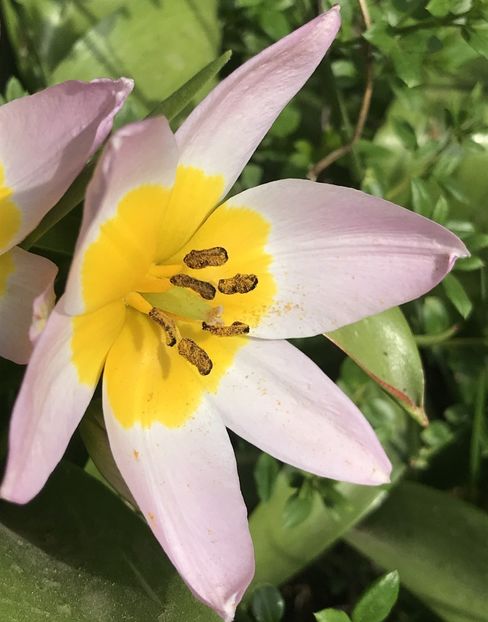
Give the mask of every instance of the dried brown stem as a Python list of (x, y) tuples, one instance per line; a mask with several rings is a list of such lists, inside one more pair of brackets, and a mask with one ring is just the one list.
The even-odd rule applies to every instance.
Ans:
[[(364, 44), (366, 56), (366, 69), (365, 86), (358, 118), (352, 138), (347, 144), (343, 145), (330, 153), (310, 168), (308, 174), (308, 178), (315, 181), (321, 173), (337, 160), (349, 153), (361, 137), (368, 117), (373, 91), (373, 70), (372, 49), (370, 44), (366, 42)], [(364, 25), (366, 30), (371, 27), (371, 20), (366, 0), (358, 0), (359, 7), (361, 12)]]

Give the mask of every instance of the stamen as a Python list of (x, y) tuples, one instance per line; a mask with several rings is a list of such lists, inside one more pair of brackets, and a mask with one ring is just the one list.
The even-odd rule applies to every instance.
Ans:
[(166, 343), (169, 347), (173, 347), (177, 343), (178, 330), (176, 326), (175, 322), (159, 309), (156, 307), (152, 307), (148, 314), (150, 318), (163, 328), (166, 338)]
[(212, 369), (213, 364), (208, 354), (191, 339), (187, 338), (182, 338), (178, 344), (178, 353), (197, 368), (200, 374), (204, 376), (208, 375)]
[(224, 337), (241, 335), (249, 333), (249, 326), (246, 324), (238, 321), (234, 321), (230, 326), (212, 325), (205, 322), (202, 323), (202, 329), (211, 333), (215, 335)]
[(185, 274), (178, 274), (171, 277), (170, 282), (174, 285), (180, 287), (189, 288), (196, 292), (203, 298), (207, 300), (211, 300), (215, 297), (216, 291), (214, 286), (207, 282), (199, 280)]
[(221, 293), (229, 295), (236, 294), (236, 293), (243, 294), (248, 293), (254, 289), (258, 283), (258, 277), (253, 274), (241, 274), (237, 273), (234, 277), (226, 279), (220, 279), (218, 283), (218, 289)]
[(227, 262), (228, 258), (227, 251), (222, 247), (212, 247), (212, 248), (201, 250), (192, 250), (183, 258), (183, 262), (190, 268), (195, 269), (202, 269), (210, 266), (215, 267), (223, 265)]

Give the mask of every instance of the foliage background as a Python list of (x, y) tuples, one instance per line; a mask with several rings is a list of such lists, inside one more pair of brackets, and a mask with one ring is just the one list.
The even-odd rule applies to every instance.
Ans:
[[(235, 438), (243, 491), (250, 510), (257, 561), (257, 577), (238, 616), (246, 622), (310, 621), (333, 622), (379, 622), (385, 618), (400, 622), (480, 622), (488, 620), (488, 480), (486, 263), (488, 243), (488, 104), (488, 4), (483, 0), (341, 0), (343, 26), (337, 42), (307, 85), (282, 113), (237, 183), (235, 192), (271, 179), (308, 176), (326, 182), (358, 187), (410, 208), (445, 225), (464, 239), (472, 254), (438, 288), (420, 300), (329, 335), (295, 342), (353, 398), (375, 427), (396, 466), (393, 485), (376, 489), (333, 483), (286, 467)], [(6, 101), (63, 80), (125, 75), (136, 78), (136, 91), (116, 121), (119, 126), (150, 113), (161, 101), (175, 128), (190, 108), (210, 89), (222, 64), (221, 77), (331, 4), (304, 0), (1, 0), (0, 87)], [(105, 454), (97, 400), (79, 433), (75, 435), (63, 462), (40, 497), (24, 509), (0, 504), (0, 620), (161, 621), (214, 620), (215, 616), (194, 602), (141, 521), (109, 488), (95, 481), (105, 475), (117, 489), (118, 483)], [(57, 292), (62, 290), (80, 220), (83, 179), (27, 244), (61, 266)], [(0, 453), (5, 456), (9, 416), (23, 369), (0, 360)], [(211, 63), (224, 50), (233, 50), (231, 61)], [(377, 584), (368, 587), (384, 571), (395, 571)]]

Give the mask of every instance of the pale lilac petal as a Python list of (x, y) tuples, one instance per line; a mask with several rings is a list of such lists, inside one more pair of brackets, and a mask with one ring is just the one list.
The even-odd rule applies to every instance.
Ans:
[(297, 93), (313, 72), (329, 48), (340, 26), (339, 6), (336, 6), (266, 49), (239, 68), (217, 86), (190, 115), (177, 132), (176, 136), (181, 155), (179, 164), (200, 168), (210, 175), (220, 174), (224, 176), (223, 196), (230, 189), (254, 151), (281, 111), (292, 97)]
[(132, 494), (159, 542), (195, 596), (216, 611), (227, 622), (233, 621), (235, 609), (254, 574), (254, 562), (252, 544), (248, 530), (246, 509), (241, 495), (233, 450), (223, 423), (207, 404), (203, 402), (193, 417), (180, 427), (170, 428), (156, 421), (146, 428), (137, 424), (128, 428), (121, 425), (112, 411), (104, 384), (104, 412), (111, 448), (116, 462)]
[[(54, 309), (38, 341), (31, 358), (13, 411), (10, 430), (8, 459), (5, 475), (0, 490), (0, 497), (18, 503), (26, 503), (38, 493), (61, 458), (94, 393), (108, 348), (121, 327), (125, 312), (122, 304), (119, 308), (111, 308), (109, 313), (102, 311), (104, 321), (100, 322), (100, 310), (83, 320), (85, 329), (75, 348), (73, 344), (74, 324), (78, 320), (60, 313)], [(82, 378), (74, 359), (74, 350), (85, 363)], [(87, 326), (89, 321), (93, 321), (93, 327)]]
[(0, 356), (21, 364), (27, 363), (32, 350), (32, 343), (30, 337), (31, 326), (34, 319), (34, 302), (40, 295), (47, 295), (54, 296), (53, 284), (58, 268), (49, 260), (26, 251), (17, 246), (0, 256), (0, 282), (3, 281), (2, 272), (5, 279), (4, 283), (0, 286)]
[[(165, 118), (159, 117), (126, 126), (115, 134), (106, 147), (99, 161), (87, 191), (82, 225), (66, 289), (65, 302), (65, 311), (70, 314), (83, 313), (114, 300), (129, 292), (139, 264), (154, 260), (159, 239), (159, 221), (165, 209), (165, 202), (161, 203), (159, 215), (148, 211), (148, 205), (137, 203), (132, 211), (121, 216), (119, 211), (120, 203), (129, 192), (148, 186), (161, 189), (168, 197), (175, 178), (177, 159), (177, 150), (174, 137)], [(106, 282), (106, 288), (95, 304), (86, 301), (83, 280), (83, 270), (86, 252), (99, 237), (103, 225), (118, 218), (117, 227), (119, 234), (110, 239), (110, 258), (99, 268), (105, 272), (93, 276)]]
[(221, 382), (217, 393), (212, 399), (215, 411), (221, 415), (226, 425), (237, 434), (271, 455), (291, 465), (324, 477), (366, 485), (378, 485), (389, 481), (391, 464), (369, 424), (354, 404), (313, 362), (292, 345), (284, 341), (250, 339), (248, 344), (238, 352), (234, 363)]
[(119, 80), (96, 80), (90, 83), (70, 81), (51, 87), (33, 95), (17, 99), (0, 107), (0, 164), (4, 186), (14, 193), (9, 197), (20, 211), (21, 217), (19, 226), (9, 239), (3, 240), (2, 251), (20, 242), (39, 222), (49, 209), (60, 199), (86, 162), (107, 136), (112, 126), (113, 118), (134, 86), (132, 81), (123, 78)]
[[(261, 316), (258, 326), (252, 330), (253, 336), (273, 339), (311, 336), (330, 331), (421, 296), (437, 285), (453, 266), (456, 259), (468, 255), (465, 245), (453, 234), (438, 224), (389, 202), (349, 188), (300, 180), (281, 180), (248, 190), (225, 202), (225, 208), (249, 208), (261, 214), (271, 225), (266, 251), (272, 258), (270, 270), (277, 289), (273, 302)], [(211, 229), (213, 217), (218, 218), (218, 209), (203, 226)], [(239, 270), (247, 272), (245, 264)], [(243, 296), (242, 305), (247, 303)]]

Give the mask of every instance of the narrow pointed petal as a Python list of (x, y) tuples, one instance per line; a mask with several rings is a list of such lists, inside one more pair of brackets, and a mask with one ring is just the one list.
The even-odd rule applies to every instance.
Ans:
[[(122, 424), (113, 409), (106, 381), (118, 382), (109, 376), (124, 374), (124, 366), (117, 364), (109, 357), (104, 377), (104, 413), (111, 447), (116, 463), (140, 509), (161, 545), (195, 596), (213, 609), (227, 622), (233, 620), (236, 607), (254, 574), (254, 562), (252, 544), (248, 530), (246, 509), (240, 491), (234, 455), (225, 427), (220, 419), (207, 403), (202, 402), (193, 417), (179, 427), (170, 427), (159, 422), (146, 426), (136, 423), (129, 427)], [(129, 399), (137, 406), (138, 388), (131, 375), (118, 380), (125, 382)], [(141, 392), (139, 407), (142, 413), (145, 407), (145, 394)]]
[(30, 337), (30, 331), (34, 316), (34, 302), (40, 296), (48, 294), (54, 295), (53, 288), (54, 279), (58, 268), (49, 260), (15, 247), (0, 257), (0, 356), (21, 364), (26, 364), (32, 351), (32, 345)]
[(88, 187), (82, 226), (66, 289), (65, 312), (72, 314), (92, 311), (128, 293), (144, 276), (155, 257), (159, 238), (161, 221), (175, 177), (177, 158), (176, 142), (166, 119), (159, 117), (130, 125), (117, 132), (107, 145), (97, 165), (93, 178)]
[(349, 399), (316, 365), (296, 348), (287, 342), (250, 339), (248, 344), (237, 353), (234, 364), (222, 380), (217, 393), (212, 399), (216, 411), (220, 413), (226, 425), (237, 434), (271, 455), (287, 463), (323, 477), (367, 485), (376, 485), (388, 482), (391, 469), (390, 462), (366, 419)]
[(0, 235), (0, 252), (11, 248), (32, 231), (49, 209), (60, 199), (88, 159), (92, 155), (107, 136), (112, 126), (113, 117), (120, 108), (133, 87), (132, 81), (127, 79), (113, 80), (103, 79), (88, 83), (69, 81), (46, 89), (33, 95), (17, 99), (0, 107), (0, 203), (0, 217), (2, 224)]
[(125, 314), (124, 304), (117, 303), (87, 316), (74, 318), (62, 314), (54, 309), (37, 343), (30, 361), (13, 411), (10, 430), (8, 459), (5, 475), (0, 490), (0, 496), (13, 502), (24, 503), (30, 500), (41, 490), (50, 474), (61, 458), (94, 392), (108, 349), (120, 330)]
[[(455, 235), (436, 223), (382, 199), (348, 188), (299, 180), (281, 180), (248, 190), (232, 198), (212, 214), (197, 233), (195, 238), (204, 237), (207, 243), (219, 239), (231, 239), (229, 231), (238, 230), (244, 214), (254, 213), (269, 225), (265, 243), (260, 239), (254, 246), (250, 238), (238, 272), (254, 272), (265, 286), (258, 285), (253, 292), (244, 296), (227, 296), (226, 312), (231, 310), (235, 318), (250, 324), (253, 336), (273, 339), (311, 336), (330, 331), (421, 296), (438, 284), (452, 268), (456, 259), (468, 255), (464, 245)], [(253, 296), (262, 296), (265, 288), (272, 294), (272, 302), (260, 308), (258, 317)], [(227, 248), (230, 257), (233, 248)]]
[(208, 175), (223, 175), (222, 197), (230, 189), (254, 151), (281, 111), (309, 78), (329, 48), (340, 26), (339, 7), (336, 6), (266, 49), (239, 68), (217, 86), (190, 115), (177, 132), (176, 136), (181, 155), (180, 164), (201, 169)]

